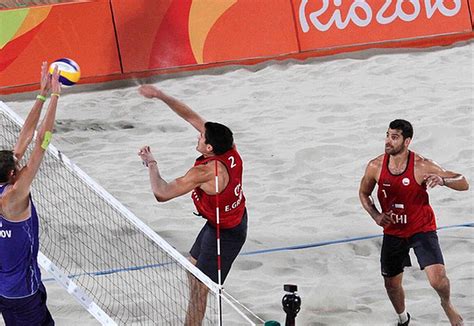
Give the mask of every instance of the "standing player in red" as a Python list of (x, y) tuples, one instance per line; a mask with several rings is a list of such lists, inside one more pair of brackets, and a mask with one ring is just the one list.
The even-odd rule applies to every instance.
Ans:
[[(411, 266), (409, 250), (413, 248), (421, 269), (425, 271), (431, 285), (437, 292), (441, 300), (441, 304), (451, 324), (458, 326), (463, 325), (463, 319), (450, 301), (450, 283), (445, 271), (444, 262), (437, 236), (435, 216), (429, 202), (427, 189), (439, 186), (445, 186), (458, 191), (467, 190), (470, 186), (463, 175), (445, 170), (434, 162), (407, 149), (413, 137), (413, 129), (411, 123), (405, 120), (398, 119), (391, 122), (386, 135), (385, 146), (385, 153), (370, 161), (360, 184), (359, 195), (362, 205), (378, 225), (384, 228), (384, 232), (381, 256), (381, 271), (384, 278), (386, 291), (399, 317), (399, 325), (405, 326), (409, 324), (410, 316), (405, 309), (405, 296), (402, 284), (404, 266)], [(377, 194), (381, 209), (380, 213), (375, 205), (371, 195), (376, 185), (378, 186)]]
[[(164, 202), (182, 195), (192, 192), (192, 198), (199, 214), (207, 220), (190, 251), (190, 261), (217, 284), (218, 278), (216, 232), (216, 199), (219, 199), (220, 233), (221, 281), (223, 283), (234, 261), (241, 249), (246, 239), (247, 231), (247, 212), (242, 187), (243, 162), (235, 147), (231, 130), (222, 124), (206, 121), (188, 106), (151, 85), (144, 85), (139, 88), (139, 92), (146, 98), (155, 98), (164, 102), (178, 115), (190, 124), (200, 133), (196, 149), (201, 155), (192, 167), (182, 176), (170, 182), (164, 181), (158, 169), (158, 165), (148, 146), (142, 147), (138, 154), (148, 168), (151, 186), (157, 201)], [(190, 298), (185, 325), (190, 326), (201, 325), (206, 309), (207, 287), (192, 277)], [(215, 177), (217, 171), (218, 179), (218, 192), (216, 192)]]

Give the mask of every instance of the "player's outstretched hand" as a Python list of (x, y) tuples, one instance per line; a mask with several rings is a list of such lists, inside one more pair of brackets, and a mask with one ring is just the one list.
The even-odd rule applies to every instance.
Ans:
[(156, 98), (161, 99), (163, 98), (165, 94), (160, 90), (156, 87), (152, 85), (147, 84), (145, 85), (140, 86), (138, 90), (141, 95), (147, 98)]
[(48, 72), (48, 63), (45, 61), (42, 62), (41, 70), (40, 89), (40, 95), (45, 96), (46, 96), (51, 86), (51, 77), (49, 73)]
[(61, 92), (61, 85), (59, 81), (59, 71), (58, 66), (56, 66), (51, 77), (51, 93), (54, 94), (58, 94), (58, 96)]
[(149, 146), (145, 146), (141, 148), (140, 149), (138, 153), (139, 156), (142, 160), (144, 165), (148, 167), (151, 161), (156, 163), (156, 161), (153, 155)]

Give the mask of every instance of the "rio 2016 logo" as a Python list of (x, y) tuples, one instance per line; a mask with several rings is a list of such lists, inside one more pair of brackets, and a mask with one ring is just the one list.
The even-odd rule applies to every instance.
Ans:
[[(434, 4), (431, 0), (386, 0), (382, 7), (376, 12), (366, 0), (353, 0), (345, 18), (339, 9), (342, 5), (343, 0), (317, 0), (316, 3), (322, 3), (321, 8), (313, 12), (309, 13), (308, 18), (316, 29), (323, 32), (328, 31), (334, 25), (341, 30), (345, 29), (351, 22), (360, 27), (368, 26), (373, 20), (382, 25), (386, 25), (391, 23), (398, 19), (407, 22), (415, 21), (420, 15), (423, 5), (426, 13), (426, 18), (430, 19), (437, 10), (443, 15), (449, 17), (454, 16), (459, 13), (461, 6), (461, 0), (453, 0), (449, 1), (441, 0), (435, 0)], [(310, 28), (306, 14), (306, 8), (310, 0), (302, 0), (299, 9), (299, 15), (300, 25), (304, 33), (309, 32)], [(336, 8), (328, 21), (323, 22), (321, 16), (327, 16), (328, 10), (331, 2)], [(386, 12), (395, 2), (395, 9), (391, 15)], [(410, 3), (409, 10), (403, 6)], [(446, 6), (445, 2), (450, 3), (450, 7)]]

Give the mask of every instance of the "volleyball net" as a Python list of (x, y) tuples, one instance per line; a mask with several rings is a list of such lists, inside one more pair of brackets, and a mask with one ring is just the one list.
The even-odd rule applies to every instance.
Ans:
[[(218, 325), (222, 322), (226, 325), (258, 324), (254, 317), (248, 317), (222, 294), (219, 287), (162, 238), (152, 230), (53, 146), (50, 145), (32, 187), (32, 194), (40, 219), (40, 252), (38, 262), (103, 325), (184, 325), (190, 297), (190, 281), (195, 277), (209, 288), (204, 325)], [(0, 101), (0, 144), (3, 149), (12, 149), (15, 143), (23, 122), (10, 108)], [(32, 144), (20, 163), (24, 164), (30, 155)]]

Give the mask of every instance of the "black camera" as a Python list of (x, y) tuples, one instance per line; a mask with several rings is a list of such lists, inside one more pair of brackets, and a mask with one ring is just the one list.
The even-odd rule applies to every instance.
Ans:
[(296, 294), (297, 290), (297, 286), (292, 284), (284, 284), (284, 291), (289, 293), (285, 294), (282, 300), (283, 309), (286, 314), (286, 319), (285, 326), (295, 326), (295, 319), (297, 314), (300, 310), (301, 306), (301, 298)]

